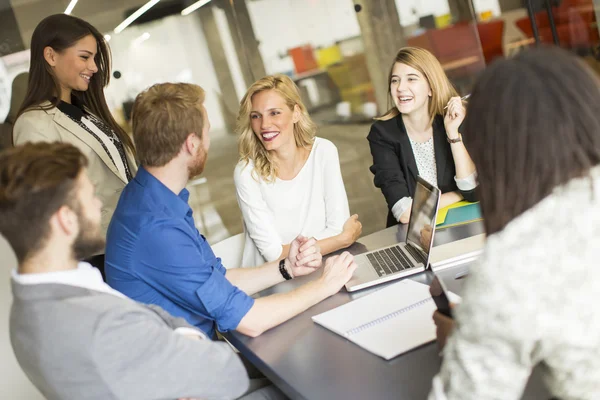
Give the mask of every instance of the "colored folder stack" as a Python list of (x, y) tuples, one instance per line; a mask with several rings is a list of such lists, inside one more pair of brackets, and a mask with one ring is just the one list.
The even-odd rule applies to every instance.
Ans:
[(440, 209), (439, 208), (436, 223), (436, 229), (438, 229), (450, 227), (477, 221), (482, 219), (480, 207), (478, 202), (473, 203), (465, 201), (462, 201)]

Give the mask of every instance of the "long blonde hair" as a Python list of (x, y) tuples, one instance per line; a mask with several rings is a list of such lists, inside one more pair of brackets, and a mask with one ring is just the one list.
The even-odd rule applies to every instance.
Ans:
[(283, 98), (287, 106), (293, 111), (298, 107), (299, 119), (294, 125), (293, 129), (296, 146), (307, 148), (313, 144), (316, 133), (316, 125), (311, 119), (300, 97), (299, 89), (288, 76), (280, 74), (267, 76), (257, 81), (250, 87), (241, 101), (239, 113), (237, 119), (237, 131), (240, 135), (238, 142), (239, 146), (240, 160), (248, 163), (251, 159), (255, 165), (251, 175), (256, 179), (261, 178), (268, 182), (273, 182), (277, 175), (277, 168), (269, 153), (253, 131), (250, 116), (252, 109), (252, 97), (256, 94), (266, 90), (273, 90)]
[(451, 97), (458, 96), (458, 93), (446, 75), (440, 63), (432, 53), (425, 49), (417, 47), (404, 47), (399, 50), (390, 68), (388, 79), (388, 104), (391, 100), (392, 107), (383, 115), (374, 119), (379, 120), (388, 120), (397, 116), (399, 112), (393, 100), (391, 92), (391, 82), (393, 70), (396, 63), (402, 63), (417, 70), (424, 76), (430, 87), (432, 94), (428, 107), (431, 125), (436, 115), (444, 115), (444, 109)]

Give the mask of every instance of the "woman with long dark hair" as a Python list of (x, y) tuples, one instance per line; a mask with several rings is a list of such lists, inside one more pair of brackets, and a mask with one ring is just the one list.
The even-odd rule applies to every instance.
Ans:
[[(600, 290), (600, 269), (597, 262), (600, 245), (600, 83), (597, 76), (582, 62), (564, 50), (552, 48), (526, 51), (513, 58), (493, 63), (481, 76), (472, 93), (463, 132), (470, 137), (466, 145), (478, 172), (479, 180), (478, 192), (487, 238), (483, 254), (466, 279), (461, 303), (454, 308), (454, 328), (443, 350), (444, 360), (440, 373), (434, 380), (432, 399), (520, 399), (533, 367), (538, 366), (552, 399), (599, 399), (600, 392), (600, 309), (594, 304)], [(442, 345), (451, 320), (436, 312), (434, 319), (438, 327), (438, 339)]]
[[(27, 142), (54, 141), (71, 143), (80, 149), (89, 160), (88, 173), (103, 204), (102, 213), (102, 229), (105, 234), (122, 189), (136, 173), (135, 152), (132, 140), (117, 123), (108, 109), (103, 90), (108, 85), (110, 77), (110, 52), (102, 34), (90, 24), (78, 18), (63, 14), (48, 16), (39, 23), (33, 34), (31, 44), (31, 60), (28, 89), (13, 129), (13, 141), (15, 145)], [(104, 254), (99, 254), (89, 261), (103, 272)]]

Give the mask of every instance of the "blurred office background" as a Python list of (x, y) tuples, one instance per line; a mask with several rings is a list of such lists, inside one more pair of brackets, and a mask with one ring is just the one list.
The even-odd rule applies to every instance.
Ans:
[[(540, 42), (558, 45), (576, 53), (600, 73), (599, 32), (600, 0), (535, 0), (530, 2), (515, 0), (216, 0), (209, 1), (180, 0), (0, 0), (0, 123), (9, 111), (12, 79), (29, 67), (29, 42), (34, 28), (46, 16), (67, 11), (88, 21), (105, 34), (112, 50), (114, 75), (106, 92), (111, 110), (128, 131), (131, 104), (138, 92), (155, 83), (167, 81), (194, 82), (207, 91), (206, 105), (212, 125), (210, 154), (205, 173), (190, 183), (191, 201), (198, 228), (213, 244), (242, 232), (242, 217), (237, 205), (232, 174), (238, 157), (234, 126), (240, 100), (249, 84), (266, 74), (281, 73), (291, 76), (299, 87), (310, 112), (318, 124), (318, 135), (334, 142), (338, 147), (344, 179), (352, 213), (359, 213), (365, 235), (384, 228), (387, 211), (383, 197), (373, 185), (370, 170), (371, 158), (366, 138), (373, 117), (387, 110), (387, 75), (396, 51), (406, 45), (423, 46), (435, 54), (462, 95), (467, 94), (478, 74), (497, 58), (509, 57), (535, 44), (533, 18)], [(1, 367), (0, 393), (11, 393), (16, 400), (41, 398), (14, 364), (6, 329), (1, 329), (1, 354), (6, 355)], [(0, 240), (3, 267), (0, 287), (3, 303), (1, 316), (5, 316), (10, 302), (9, 271), (14, 262), (4, 242)], [(122, 31), (114, 29), (143, 6), (148, 9)], [(556, 40), (553, 36), (552, 20), (555, 26)], [(545, 7), (550, 6), (550, 16)]]

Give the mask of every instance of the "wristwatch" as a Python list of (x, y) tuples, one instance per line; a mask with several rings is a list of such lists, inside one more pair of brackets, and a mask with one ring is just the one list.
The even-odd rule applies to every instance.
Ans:
[(453, 143), (463, 142), (462, 141), (462, 136), (459, 132), (458, 136), (459, 137), (455, 139), (451, 139), (447, 137), (447, 141), (452, 144)]
[(290, 275), (285, 267), (285, 259), (281, 259), (279, 263), (279, 270), (281, 274), (285, 280), (291, 280), (292, 278), (292, 276)]

